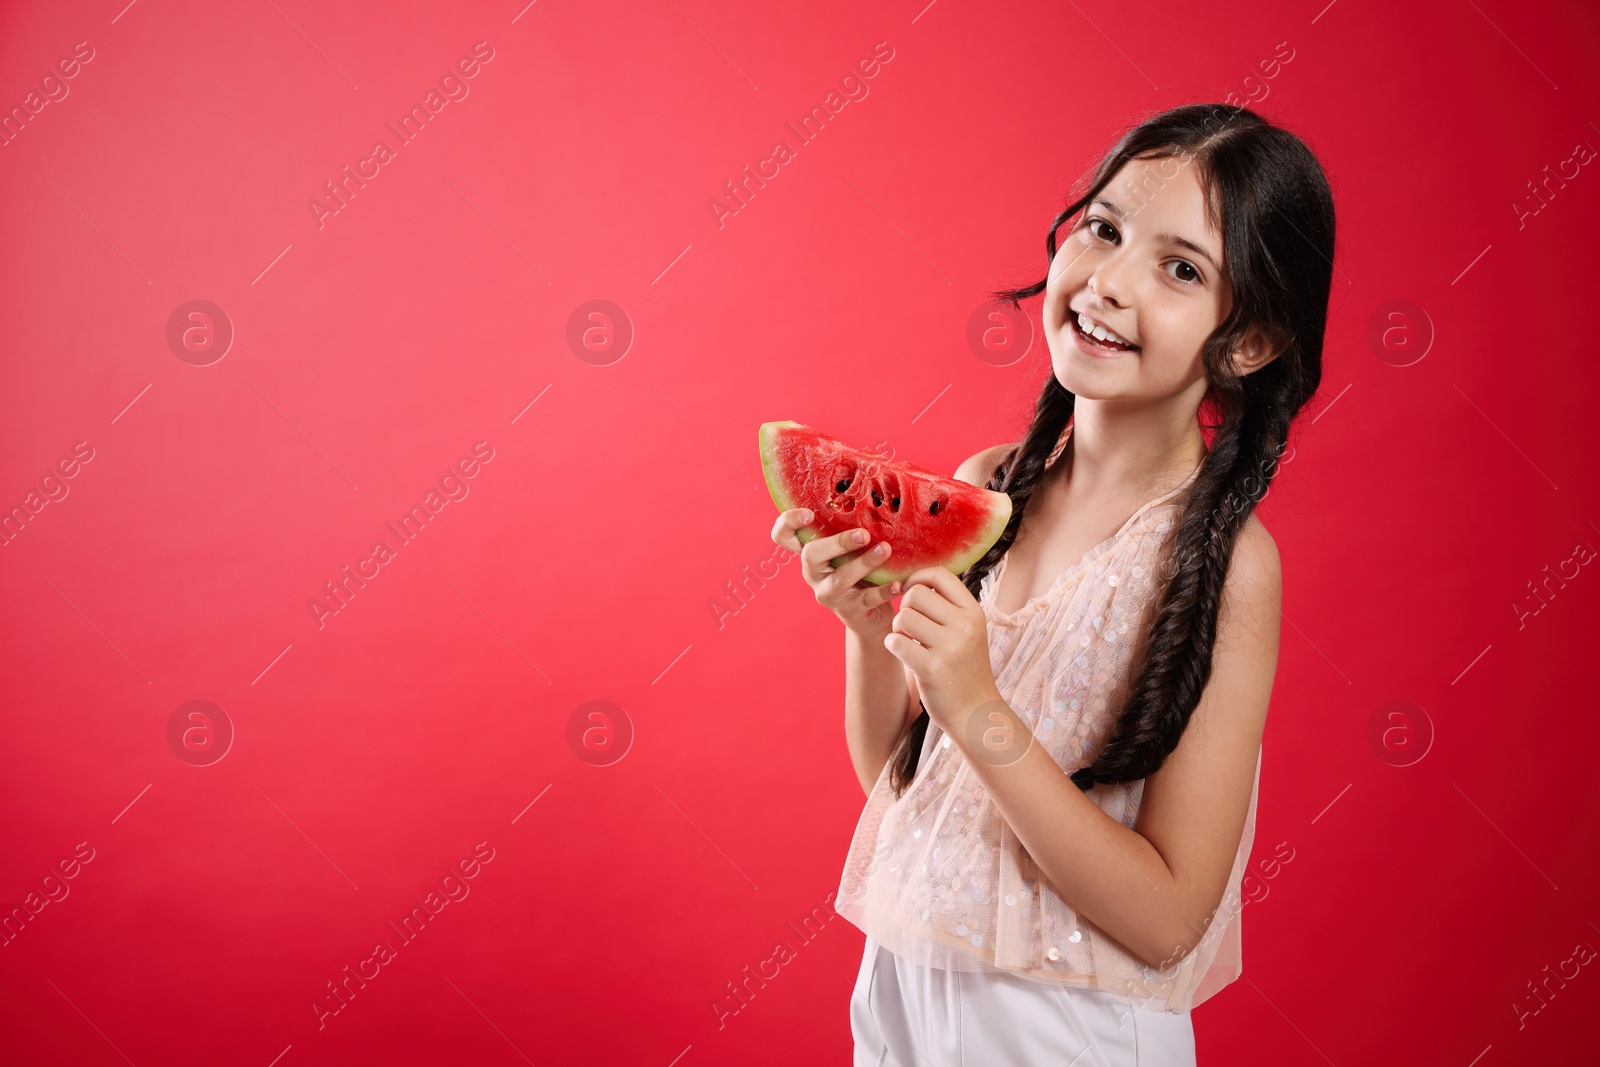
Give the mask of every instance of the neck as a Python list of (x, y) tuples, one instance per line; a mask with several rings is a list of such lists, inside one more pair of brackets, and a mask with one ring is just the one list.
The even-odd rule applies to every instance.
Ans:
[(1071, 434), (1065, 446), (1058, 469), (1069, 474), (1075, 493), (1080, 490), (1095, 495), (1129, 493), (1149, 495), (1165, 492), (1184, 482), (1206, 457), (1204, 440), (1194, 413), (1184, 405), (1150, 405), (1130, 407), (1079, 397), (1075, 403)]

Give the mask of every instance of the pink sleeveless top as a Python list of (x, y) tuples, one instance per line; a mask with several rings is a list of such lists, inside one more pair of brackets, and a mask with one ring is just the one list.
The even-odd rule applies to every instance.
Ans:
[[(930, 722), (914, 780), (900, 799), (894, 796), (886, 763), (857, 823), (835, 900), (836, 911), (900, 958), (937, 969), (1009, 973), (1044, 982), (1114, 992), (1149, 1010), (1188, 1012), (1241, 974), (1240, 886), (1253, 843), (1260, 758), (1243, 831), (1221, 904), (1194, 951), (1161, 969), (1151, 968), (1077, 912), (1053, 890), (972, 772), (960, 747)], [(1089, 764), (1107, 738), (1128, 690), (1131, 652), (1151, 602), (1162, 553), (1198, 469), (1181, 486), (1139, 508), (1122, 528), (1057, 577), (1048, 590), (1008, 615), (994, 605), (1006, 557), (982, 580), (979, 599), (987, 618), (991, 660), (999, 691), (1053, 758), (1068, 774)], [(1139, 812), (1143, 779), (1114, 785), (1098, 784), (1086, 794), (1112, 818), (1132, 828)], [(1051, 457), (1052, 464), (1067, 439), (1065, 433)]]

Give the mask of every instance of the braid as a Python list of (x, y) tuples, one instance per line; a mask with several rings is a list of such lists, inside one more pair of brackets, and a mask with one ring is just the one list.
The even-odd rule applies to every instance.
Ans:
[[(1043, 477), (1074, 410), (1075, 397), (1050, 375), (1038, 399), (1032, 420), (1024, 437), (999, 464), (986, 485), (989, 490), (1006, 492), (1012, 501), (1012, 513), (997, 542), (962, 574), (963, 583), (976, 599), (985, 577), (1006, 553), (1018, 534), (1027, 505)], [(891, 757), (891, 782), (897, 796), (903, 793), (915, 776), (930, 718), (925, 708), (902, 735)]]
[(1071, 775), (1082, 790), (1095, 784), (1134, 781), (1154, 772), (1177, 745), (1210, 677), (1217, 622), (1225, 582), (1238, 536), (1266, 490), (1288, 435), (1287, 408), (1260, 397), (1245, 400), (1245, 394), (1271, 384), (1264, 370), (1240, 381), (1241, 413), (1224, 424), (1204, 462), (1158, 572), (1168, 579), (1156, 598), (1143, 646), (1137, 651), (1128, 698), (1106, 741), (1090, 765)]
[(1001, 536), (991, 548), (963, 573), (963, 582), (976, 598), (986, 576), (1007, 552), (1018, 534), (1026, 508), (1061, 443), (1061, 439), (1074, 412), (1075, 398), (1053, 376), (1048, 379), (1036, 405), (1035, 415), (1023, 439), (997, 466), (986, 486), (989, 490), (1006, 492), (1012, 501), (1012, 513)]

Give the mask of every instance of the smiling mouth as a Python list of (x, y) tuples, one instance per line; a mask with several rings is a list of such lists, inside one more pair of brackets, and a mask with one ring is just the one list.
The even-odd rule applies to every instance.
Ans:
[(1140, 346), (1126, 345), (1109, 341), (1105, 341), (1084, 332), (1079, 324), (1078, 314), (1069, 310), (1068, 317), (1068, 326), (1081, 341), (1109, 353), (1128, 353), (1141, 351)]

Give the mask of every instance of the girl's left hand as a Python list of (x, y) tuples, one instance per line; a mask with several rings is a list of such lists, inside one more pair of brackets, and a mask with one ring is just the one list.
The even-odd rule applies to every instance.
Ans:
[(921, 698), (931, 720), (949, 734), (958, 734), (967, 716), (984, 705), (1001, 699), (990, 661), (986, 615), (963, 582), (946, 568), (935, 566), (913, 571), (904, 581), (904, 595), (883, 645), (915, 676)]

